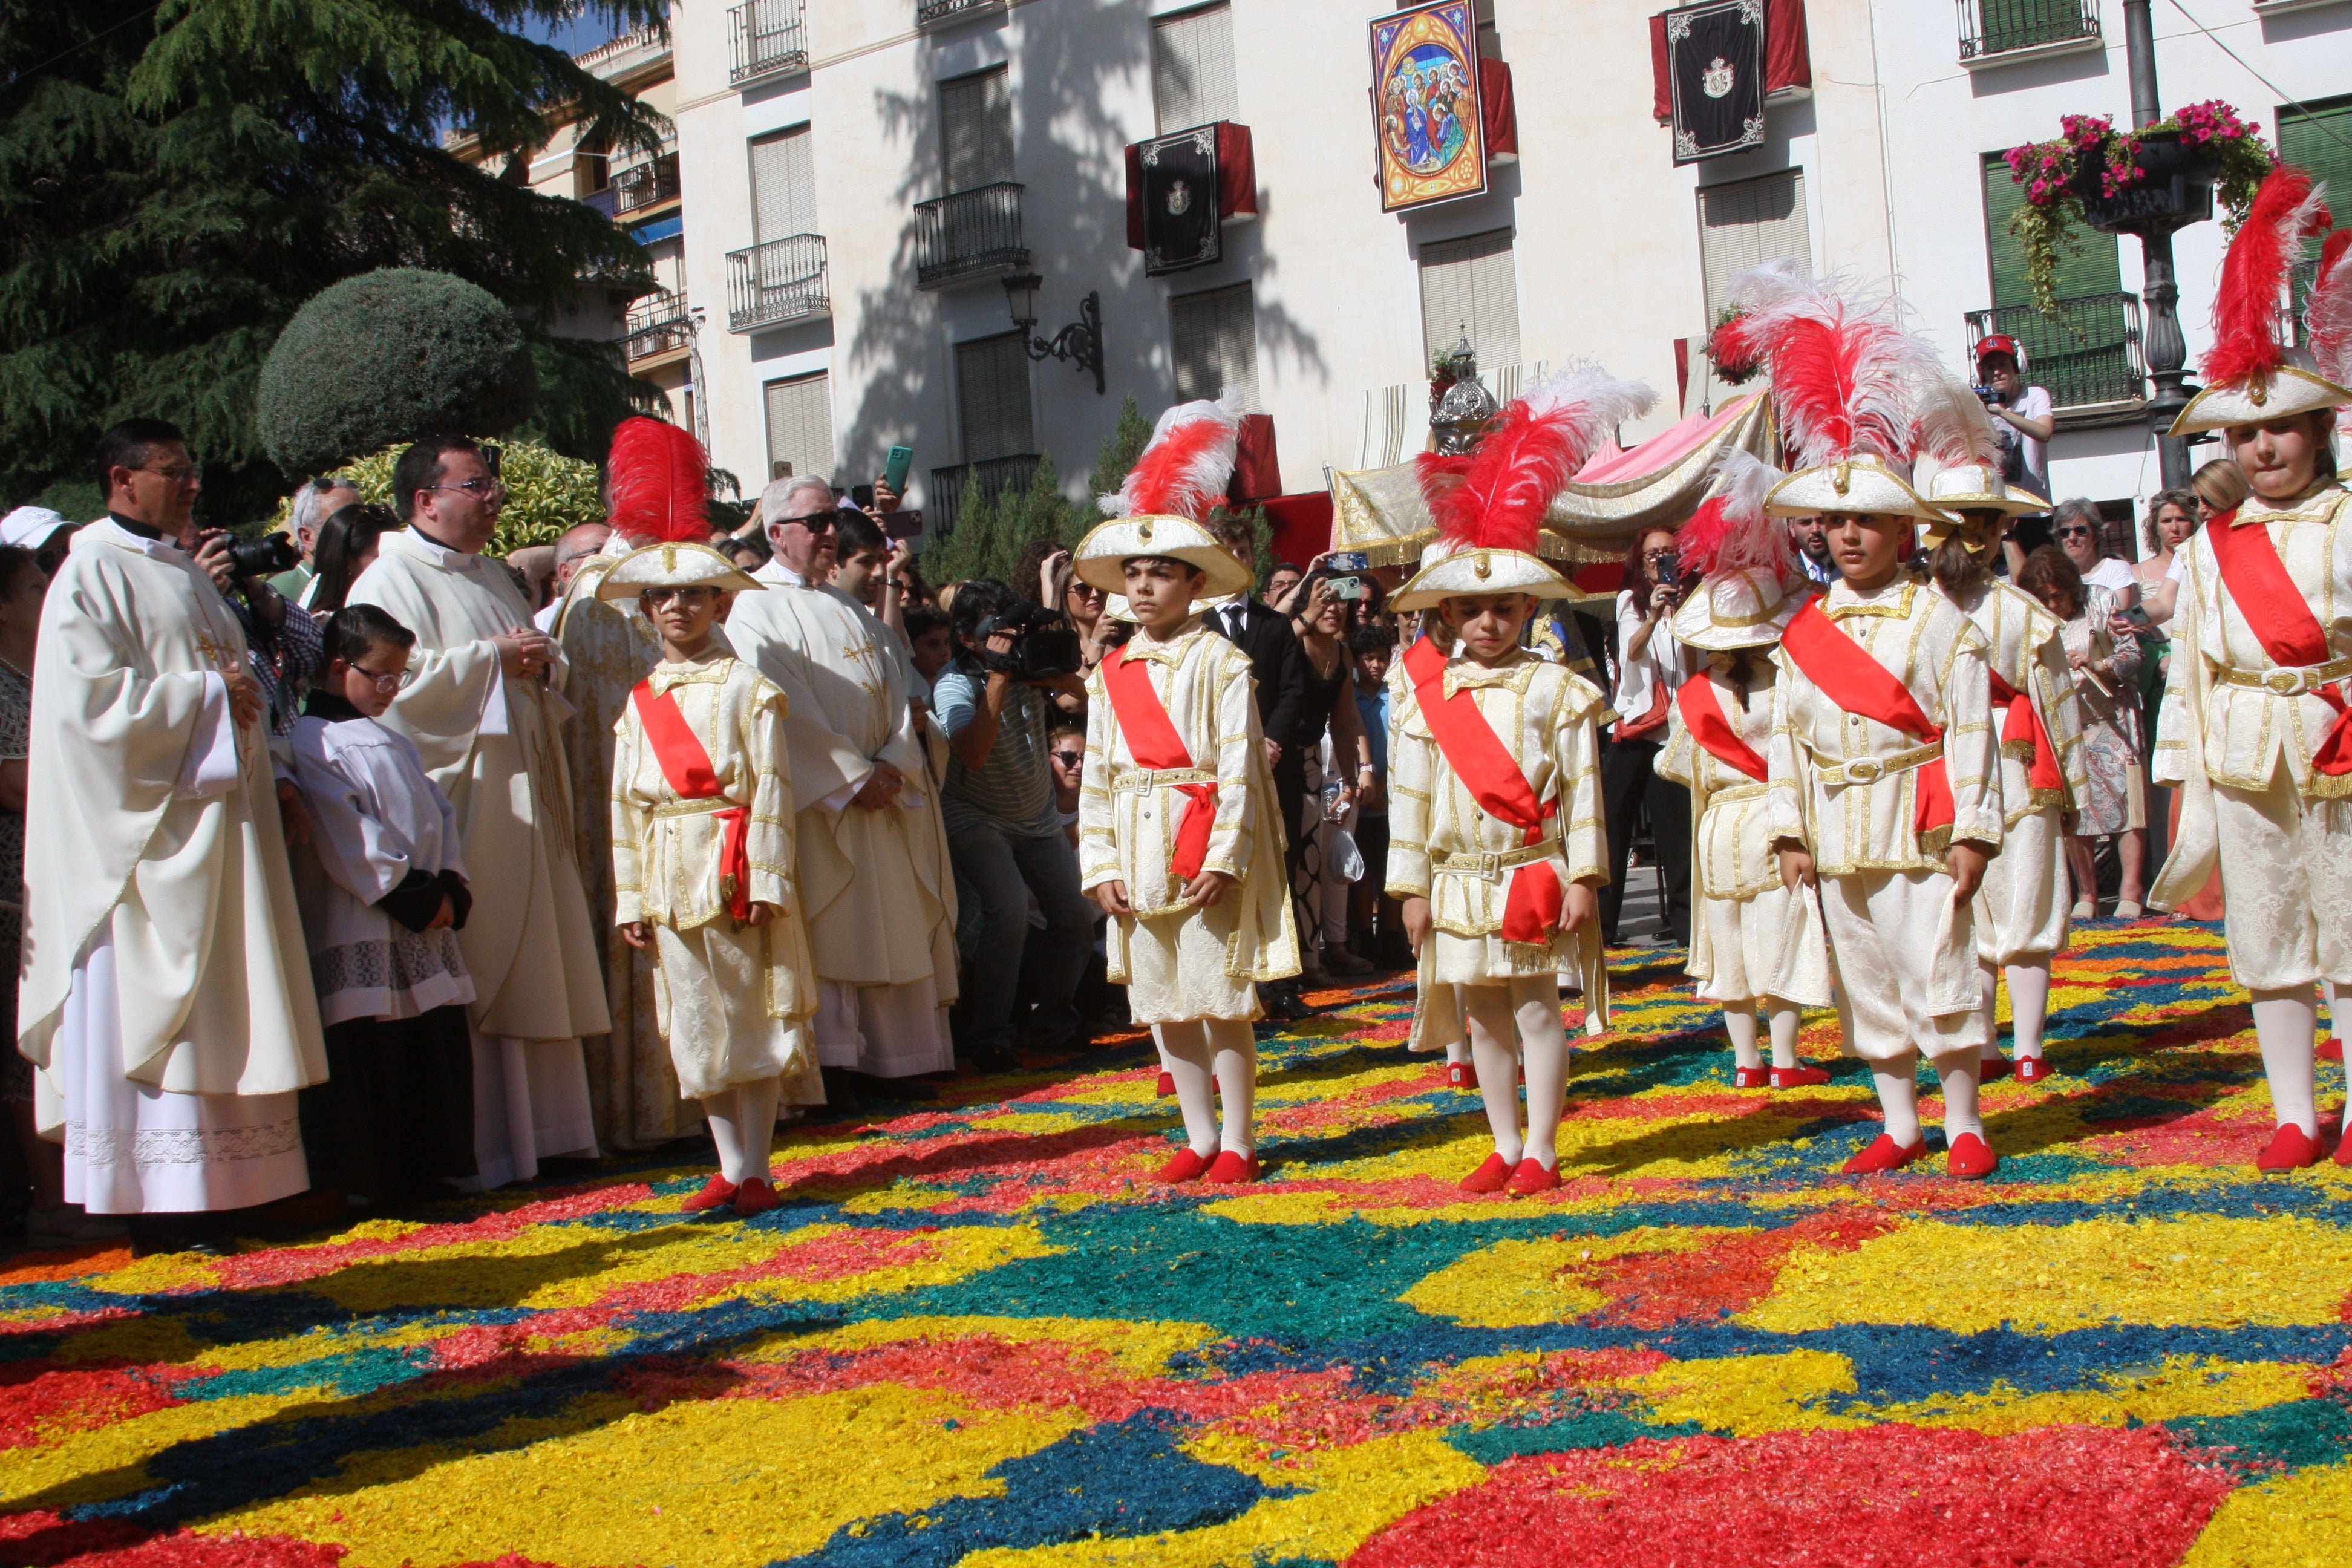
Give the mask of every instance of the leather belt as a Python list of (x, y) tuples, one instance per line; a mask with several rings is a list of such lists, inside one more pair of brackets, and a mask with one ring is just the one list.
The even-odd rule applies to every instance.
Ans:
[(2283, 697), (2302, 696), (2352, 675), (2352, 656), (2315, 667), (2282, 667), (2255, 671), (2223, 667), (2215, 670), (2215, 679), (2230, 687), (2263, 689)]
[(1447, 855), (1434, 863), (1432, 869), (1443, 873), (1477, 876), (1489, 880), (1496, 879), (1505, 870), (1553, 858), (1560, 849), (1561, 838), (1550, 837), (1518, 848), (1499, 852), (1461, 853)]
[(1814, 752), (1817, 775), (1822, 783), (1833, 787), (1871, 784), (1886, 775), (1915, 769), (1943, 755), (1943, 744), (1939, 740), (1882, 758), (1865, 757), (1837, 763), (1824, 762)]
[(1129, 769), (1113, 776), (1110, 786), (1113, 793), (1136, 793), (1157, 788), (1190, 784), (1218, 783), (1218, 775), (1215, 770), (1197, 768), (1154, 770)]

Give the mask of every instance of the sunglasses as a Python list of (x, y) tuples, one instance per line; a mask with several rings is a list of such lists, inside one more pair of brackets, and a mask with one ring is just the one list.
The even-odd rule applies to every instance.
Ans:
[(2073, 538), (2087, 538), (2092, 536), (2093, 531), (2086, 527), (2077, 526), (2054, 530), (2054, 536), (2061, 539)]
[(1054, 760), (1067, 766), (1079, 766), (1083, 765), (1084, 754), (1082, 751), (1055, 751), (1050, 753)]

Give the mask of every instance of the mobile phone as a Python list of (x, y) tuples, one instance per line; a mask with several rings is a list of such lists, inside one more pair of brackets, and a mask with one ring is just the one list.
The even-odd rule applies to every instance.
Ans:
[(1330, 578), (1332, 595), (1339, 599), (1351, 601), (1360, 600), (1364, 597), (1364, 588), (1360, 579), (1353, 575)]
[(903, 498), (913, 455), (912, 447), (895, 444), (889, 450), (886, 460), (884, 480), (892, 491)]
[(853, 505), (862, 510), (874, 506), (875, 487), (869, 483), (851, 486), (850, 496)]
[(897, 540), (911, 539), (920, 537), (924, 531), (923, 514), (919, 509), (902, 508), (893, 511), (882, 513), (877, 520), (887, 538)]
[(1336, 573), (1360, 574), (1370, 570), (1367, 552), (1360, 551), (1339, 551), (1331, 552), (1327, 558), (1328, 565)]
[(2153, 630), (2154, 625), (2142, 604), (2135, 604), (2117, 613), (2120, 617), (2137, 628)]

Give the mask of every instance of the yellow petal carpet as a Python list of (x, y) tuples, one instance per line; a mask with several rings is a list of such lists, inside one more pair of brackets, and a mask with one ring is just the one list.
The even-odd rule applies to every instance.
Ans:
[[(232, 1257), (22, 1254), (0, 1267), (0, 1564), (558, 1568), (1165, 1564), (1963, 1564), (2139, 1565), (2341, 1563), (2352, 1542), (2352, 1173), (2335, 1166), (2264, 1181), (2251, 1167), (2273, 1124), (2247, 1010), (2210, 927), (2147, 923), (2084, 929), (2057, 968), (2048, 1084), (1987, 1087), (1995, 1180), (1947, 1181), (1940, 1155), (1893, 1177), (1844, 1178), (1837, 1165), (1878, 1130), (1868, 1075), (1812, 1017), (1804, 1048), (1836, 1075), (1817, 1090), (1735, 1092), (1719, 1026), (1662, 950), (1618, 952), (1616, 1029), (1577, 1058), (1558, 1192), (1524, 1201), (1458, 1191), (1487, 1150), (1478, 1101), (1402, 1047), (1411, 995), (1394, 983), (1321, 995), (1322, 1016), (1264, 1036), (1261, 1185), (1162, 1190), (1148, 1180), (1181, 1134), (1141, 1040), (1000, 1079), (960, 1080), (940, 1103), (789, 1129), (778, 1138), (779, 1209), (751, 1222), (678, 1212), (708, 1168), (693, 1158), (615, 1163), (603, 1177), (449, 1203)], [(2323, 1105), (2341, 1102), (2341, 1069), (2322, 1066)]]

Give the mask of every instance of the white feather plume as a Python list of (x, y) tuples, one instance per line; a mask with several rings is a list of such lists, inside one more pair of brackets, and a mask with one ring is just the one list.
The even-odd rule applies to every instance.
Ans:
[(1201, 521), (1226, 490), (1235, 464), (1239, 429), (1247, 396), (1243, 387), (1227, 386), (1216, 400), (1202, 400), (1171, 406), (1159, 416), (1151, 438), (1117, 493), (1097, 498), (1105, 516), (1179, 515)]

